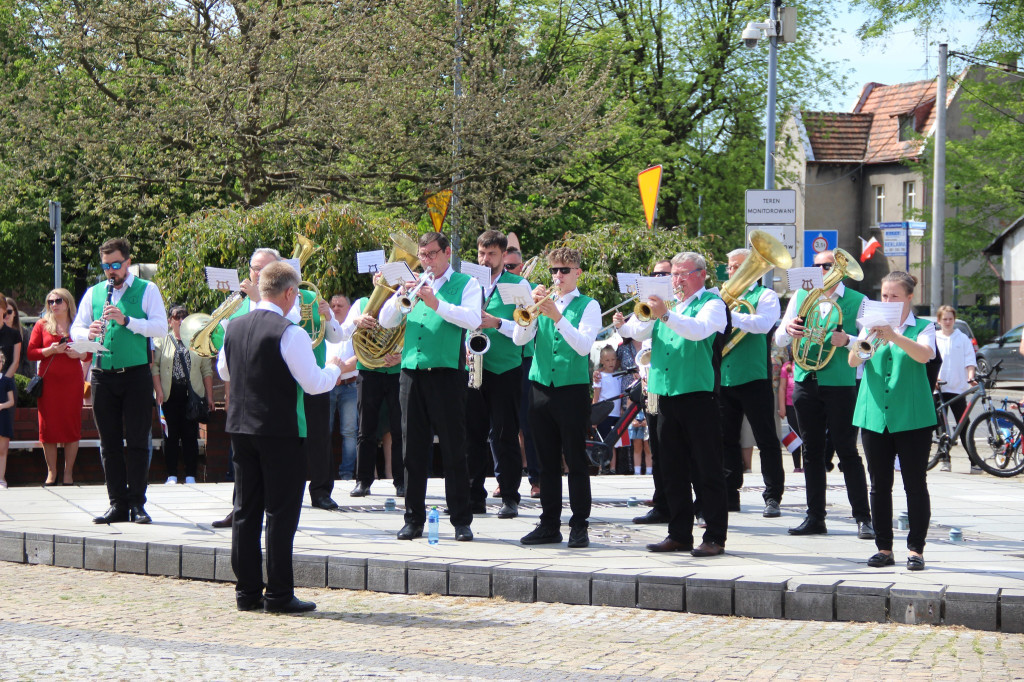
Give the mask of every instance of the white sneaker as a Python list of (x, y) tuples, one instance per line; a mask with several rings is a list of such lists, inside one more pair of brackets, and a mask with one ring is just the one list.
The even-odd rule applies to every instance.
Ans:
[(0, 480), (0, 490), (7, 489), (8, 485), (6, 481), (4, 480)]
[(185, 484), (190, 485), (196, 484), (196, 480), (195, 477), (190, 476), (186, 476), (185, 480)]
[(948, 460), (943, 460), (940, 464), (940, 471), (945, 472), (951, 472), (951, 462)]
[(172, 485), (177, 484), (178, 480), (176, 476), (169, 476), (165, 482), (165, 485)]

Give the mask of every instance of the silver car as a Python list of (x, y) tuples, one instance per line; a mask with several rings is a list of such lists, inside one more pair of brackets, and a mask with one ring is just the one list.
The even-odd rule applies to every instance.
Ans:
[(1024, 325), (1018, 325), (1002, 335), (995, 338), (992, 342), (981, 347), (977, 353), (977, 364), (979, 373), (986, 373), (998, 362), (1002, 361), (998, 377), (999, 383), (1018, 382), (1024, 381), (1024, 356), (1019, 352)]

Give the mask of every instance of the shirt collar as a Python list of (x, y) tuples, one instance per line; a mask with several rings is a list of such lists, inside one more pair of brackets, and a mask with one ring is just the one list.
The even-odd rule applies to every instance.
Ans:
[(581, 295), (578, 288), (574, 288), (572, 291), (559, 297), (558, 301), (563, 301), (568, 302), (572, 300), (576, 297)]
[(448, 267), (441, 276), (435, 276), (435, 282), (440, 285), (447, 281), (453, 273), (453, 269), (449, 263)]
[(279, 315), (284, 315), (282, 309), (275, 304), (265, 299), (258, 302), (255, 308), (257, 310), (264, 310), (273, 312)]
[(126, 276), (120, 289), (115, 288), (115, 291), (122, 293), (126, 291), (131, 287), (135, 280), (135, 276), (129, 271)]
[(700, 289), (698, 289), (695, 293), (681, 301), (680, 305), (684, 307), (690, 303), (693, 299), (702, 295), (707, 291), (705, 287), (702, 286)]

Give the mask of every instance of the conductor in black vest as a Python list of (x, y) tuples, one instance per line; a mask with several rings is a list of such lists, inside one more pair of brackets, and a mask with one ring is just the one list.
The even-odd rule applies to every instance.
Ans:
[[(235, 319), (227, 330), (218, 363), (219, 375), (230, 384), (226, 430), (231, 436), (235, 482), (235, 496), (232, 532), (232, 567), (237, 578), (236, 599), (238, 609), (286, 613), (314, 610), (316, 604), (295, 598), (292, 562), (293, 539), (298, 525), (305, 482), (305, 460), (303, 443), (306, 433), (304, 394), (326, 394), (335, 384), (342, 371), (334, 358), (323, 370), (317, 366), (308, 334), (283, 316), (292, 309), (298, 294), (299, 274), (286, 262), (274, 262), (262, 269), (259, 285), (261, 300), (250, 314)], [(264, 513), (267, 518), (267, 580), (264, 586), (262, 566), (261, 537)]]

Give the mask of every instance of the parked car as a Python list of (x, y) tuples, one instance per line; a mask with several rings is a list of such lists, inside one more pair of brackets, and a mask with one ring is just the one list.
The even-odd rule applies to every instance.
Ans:
[[(973, 332), (967, 322), (961, 319), (956, 319), (954, 324), (955, 328), (959, 330), (967, 336), (971, 341), (976, 352), (979, 347), (977, 340)], [(937, 331), (939, 327), (938, 322), (934, 316), (920, 316), (921, 319), (932, 321)]]
[(981, 347), (977, 352), (977, 361), (978, 371), (984, 373), (997, 362), (1002, 361), (998, 378), (999, 383), (1024, 381), (1024, 356), (1019, 351), (1024, 325), (1018, 325), (1002, 335), (995, 338), (992, 342)]

